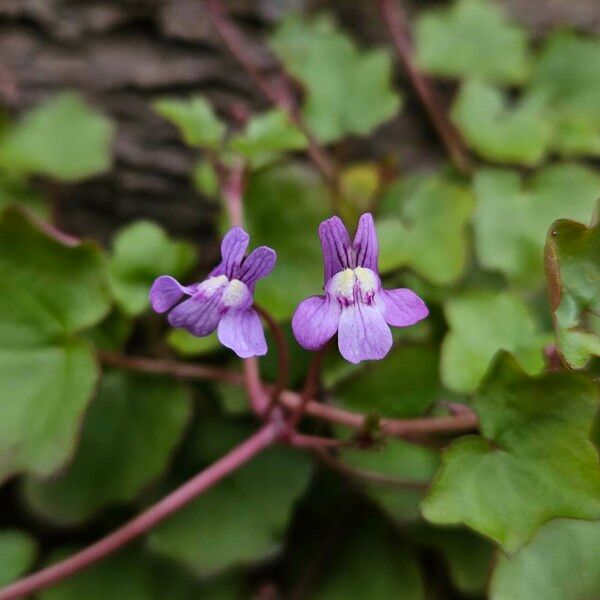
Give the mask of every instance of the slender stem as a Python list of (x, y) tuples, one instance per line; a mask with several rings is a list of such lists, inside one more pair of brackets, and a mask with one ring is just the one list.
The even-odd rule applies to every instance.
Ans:
[(252, 49), (246, 41), (242, 32), (228, 16), (221, 0), (205, 0), (205, 4), (215, 29), (219, 34), (230, 52), (247, 73), (258, 89), (271, 104), (286, 111), (291, 121), (303, 131), (308, 141), (308, 152), (309, 156), (326, 181), (334, 191), (333, 198), (335, 203), (337, 197), (338, 183), (338, 168), (334, 161), (323, 149), (305, 122), (297, 106), (293, 86), (284, 70), (280, 67), (280, 75), (276, 84), (265, 78), (256, 66), (252, 56)]
[(266, 424), (254, 434), (212, 465), (154, 505), (112, 533), (95, 543), (70, 557), (0, 589), (0, 600), (14, 600), (50, 586), (94, 564), (149, 530), (196, 498), (231, 473), (239, 468), (265, 449), (278, 441), (285, 429), (276, 423)]
[(280, 394), (287, 385), (289, 380), (290, 366), (290, 360), (288, 344), (283, 331), (278, 322), (274, 319), (270, 313), (263, 308), (255, 304), (254, 308), (261, 316), (266, 321), (273, 336), (277, 347), (278, 359), (278, 365), (277, 378), (271, 393), (271, 398), (265, 414), (266, 418), (270, 415), (273, 409), (278, 402)]
[(246, 167), (243, 160), (237, 159), (232, 167), (225, 169), (220, 167), (223, 172), (220, 186), (222, 196), (229, 212), (231, 226), (243, 227), (243, 197), (245, 185), (245, 179)]
[[(126, 357), (100, 351), (99, 358), (105, 363), (125, 369), (155, 374), (171, 374), (175, 376), (191, 379), (224, 381), (241, 387), (245, 386), (245, 378), (240, 374), (197, 364), (192, 364), (142, 358)], [(438, 417), (428, 417), (409, 419), (381, 419), (380, 424), (381, 430), (384, 434), (413, 440), (417, 436), (440, 433), (451, 433), (474, 430), (478, 427), (478, 416), (468, 407), (464, 414)], [(366, 419), (365, 415), (315, 401), (311, 399), (306, 403), (306, 414), (318, 419), (359, 430), (363, 428)], [(283, 390), (280, 396), (281, 405), (293, 411), (302, 403), (301, 394), (288, 390)]]
[(354, 442), (349, 440), (335, 439), (302, 434), (292, 431), (286, 438), (289, 443), (293, 446), (301, 448), (316, 449), (321, 450), (333, 448), (339, 448), (353, 446)]
[(239, 373), (216, 367), (208, 366), (199, 364), (141, 357), (133, 357), (107, 351), (99, 350), (98, 357), (103, 364), (121, 369), (159, 375), (169, 375), (176, 378), (189, 379), (212, 380), (227, 383), (238, 386), (244, 386), (244, 376)]
[(428, 488), (430, 483), (413, 480), (399, 478), (369, 470), (356, 468), (351, 466), (335, 457), (326, 450), (313, 450), (313, 454), (324, 464), (330, 468), (352, 479), (383, 486), (397, 488), (422, 490)]
[(250, 401), (250, 405), (255, 414), (260, 415), (264, 415), (267, 409), (269, 402), (266, 394), (261, 382), (257, 357), (250, 357), (243, 360), (245, 379), (245, 385)]
[(415, 90), (431, 121), (457, 169), (467, 175), (470, 171), (470, 161), (462, 139), (448, 117), (446, 111), (442, 105), (430, 80), (418, 70), (413, 60), (413, 56), (410, 30), (406, 16), (398, 0), (377, 0), (381, 16), (387, 27), (399, 57)]
[(311, 399), (318, 391), (321, 368), (327, 349), (327, 345), (320, 349), (314, 354), (309, 367), (305, 383), (301, 396), (288, 421), (290, 430), (295, 430), (306, 410), (307, 406)]

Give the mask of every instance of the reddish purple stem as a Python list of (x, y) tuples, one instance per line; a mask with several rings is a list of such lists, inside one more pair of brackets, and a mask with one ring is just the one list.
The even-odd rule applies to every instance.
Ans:
[(193, 500), (268, 447), (278, 441), (285, 431), (283, 424), (269, 423), (212, 465), (154, 505), (106, 537), (70, 557), (0, 589), (0, 600), (14, 600), (50, 586), (76, 573), (97, 562), (146, 532)]

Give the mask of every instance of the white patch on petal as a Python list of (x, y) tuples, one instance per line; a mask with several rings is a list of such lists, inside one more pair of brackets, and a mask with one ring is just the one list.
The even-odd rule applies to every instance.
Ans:
[(377, 275), (371, 270), (367, 268), (361, 267), (357, 267), (353, 270), (361, 290), (365, 294), (371, 294), (377, 291), (379, 287), (379, 281)]
[(335, 297), (341, 302), (347, 304), (353, 302), (354, 296), (355, 275), (353, 269), (347, 268), (333, 276), (327, 285), (327, 291)]
[(229, 281), (226, 275), (218, 275), (220, 276), (210, 277), (198, 285), (198, 287), (196, 291), (202, 293), (205, 297), (210, 297), (227, 285)]
[(233, 279), (225, 289), (223, 293), (222, 300), (223, 305), (228, 308), (235, 308), (239, 307), (247, 302), (250, 295), (250, 292), (248, 288), (241, 280)]

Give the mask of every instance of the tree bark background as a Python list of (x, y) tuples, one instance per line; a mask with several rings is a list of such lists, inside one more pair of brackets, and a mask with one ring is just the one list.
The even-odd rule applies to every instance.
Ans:
[[(142, 217), (158, 220), (173, 232), (207, 244), (212, 240), (216, 210), (211, 201), (195, 192), (190, 182), (190, 172), (195, 160), (194, 153), (180, 142), (175, 129), (154, 114), (150, 102), (162, 96), (206, 94), (223, 115), (240, 100), (252, 110), (260, 110), (266, 105), (244, 73), (224, 47), (210, 23), (200, 0), (0, 0), (0, 103), (17, 115), (51, 94), (65, 88), (79, 90), (91, 104), (107, 113), (117, 123), (113, 168), (103, 176), (84, 183), (60, 188), (61, 226), (69, 232), (107, 241), (117, 226)], [(288, 10), (331, 10), (345, 28), (363, 45), (389, 45), (374, 3), (357, 0), (225, 0), (225, 4), (256, 47), (262, 69), (270, 69), (273, 60), (262, 44), (266, 33)], [(398, 68), (398, 85), (407, 98), (405, 109), (397, 118), (381, 127), (374, 137), (366, 141), (345, 143), (338, 150), (346, 159), (393, 154), (402, 172), (441, 161), (444, 154)], [(567, 25), (600, 34), (600, 2), (595, 0), (501, 0), (509, 14), (529, 27), (537, 38), (552, 28)], [(436, 3), (422, 0), (403, 2), (410, 14)]]

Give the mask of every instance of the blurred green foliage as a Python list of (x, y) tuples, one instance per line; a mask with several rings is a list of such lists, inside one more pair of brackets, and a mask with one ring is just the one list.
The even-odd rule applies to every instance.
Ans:
[[(322, 401), (367, 415), (371, 446), (341, 449), (327, 466), (311, 460), (310, 454), (282, 447), (264, 453), (156, 529), (139, 544), (38, 596), (44, 600), (111, 598), (115, 600), (251, 599), (264, 582), (274, 581), (285, 598), (300, 586), (308, 599), (362, 600), (486, 597), (496, 600), (587, 600), (600, 595), (597, 563), (600, 556), (600, 473), (597, 450), (588, 437), (598, 409), (597, 375), (600, 352), (600, 229), (593, 219), (600, 192), (600, 173), (592, 159), (600, 154), (600, 40), (570, 31), (553, 32), (535, 49), (526, 29), (512, 22), (493, 0), (459, 0), (419, 12), (415, 24), (416, 60), (428, 74), (457, 80), (450, 116), (479, 161), (469, 175), (445, 166), (397, 175), (386, 157), (370, 158), (351, 152), (352, 161), (340, 165), (339, 187), (332, 191), (303, 157), (309, 141), (300, 121), (343, 162), (348, 137), (356, 145), (399, 114), (402, 94), (395, 87), (391, 54), (358, 43), (328, 15), (289, 15), (275, 27), (268, 41), (301, 90), (299, 113), (292, 118), (280, 108), (250, 114), (245, 123), (231, 122), (202, 96), (157, 99), (152, 106), (197, 153), (191, 179), (200, 193), (218, 201), (224, 166), (242, 165), (245, 170), (244, 220), (254, 245), (271, 245), (279, 255), (274, 273), (258, 283), (256, 300), (280, 321), (291, 351), (290, 387), (301, 389), (311, 356), (293, 341), (289, 321), (299, 300), (322, 291), (323, 273), (317, 227), (335, 208), (351, 226), (366, 209), (375, 213), (381, 251), (380, 265), (386, 285), (416, 288), (432, 313), (423, 325), (394, 333), (395, 347), (385, 361), (352, 367), (330, 351), (324, 366)], [(138, 511), (221, 456), (254, 429), (244, 392), (231, 384), (181, 383), (165, 376), (135, 375), (119, 369), (100, 370), (96, 349), (182, 357), (238, 368), (214, 335), (197, 339), (149, 314), (148, 291), (155, 276), (168, 273), (188, 284), (204, 277), (210, 257), (198, 256), (194, 244), (170, 237), (158, 224), (138, 220), (119, 231), (106, 251), (91, 243), (67, 239), (37, 219), (48, 218), (47, 200), (34, 179), (73, 182), (108, 169), (113, 125), (72, 93), (65, 92), (0, 129), (0, 480), (22, 475), (3, 522), (0, 532), (0, 585), (33, 568), (42, 537), (40, 566), (73, 551), (67, 540), (84, 541)], [(424, 445), (379, 436), (380, 418), (417, 418), (448, 413), (449, 402), (470, 404), (481, 420), (479, 433), (431, 439)], [(277, 351), (269, 335), (270, 354), (261, 361), (261, 376), (271, 384), (278, 377)], [(351, 438), (356, 432), (309, 422), (307, 432)], [(12, 512), (36, 516), (11, 527)], [(220, 233), (230, 226), (222, 210)]]

